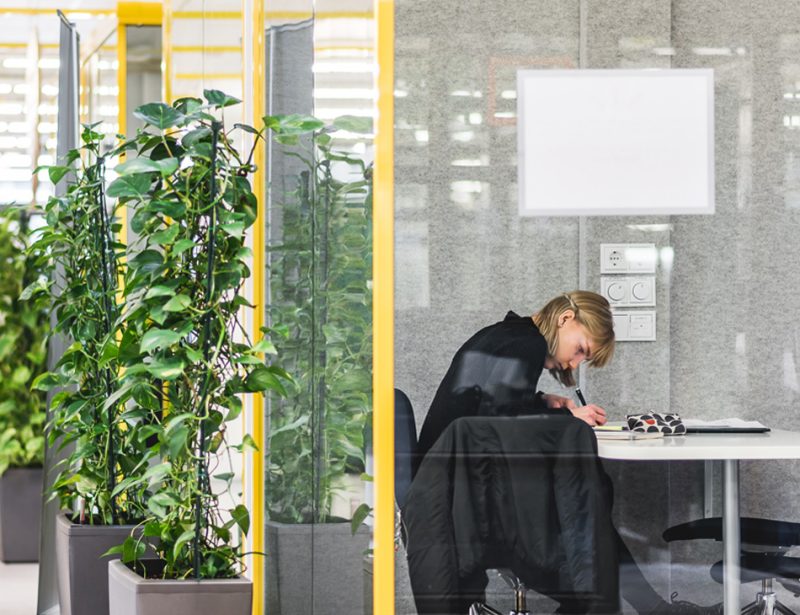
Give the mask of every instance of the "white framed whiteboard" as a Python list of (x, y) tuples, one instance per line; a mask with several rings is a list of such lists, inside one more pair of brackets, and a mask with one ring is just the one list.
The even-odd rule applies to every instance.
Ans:
[(714, 81), (712, 69), (562, 70), (521, 70), (517, 72), (519, 214), (523, 216), (560, 216), (713, 214), (715, 206), (714, 149)]

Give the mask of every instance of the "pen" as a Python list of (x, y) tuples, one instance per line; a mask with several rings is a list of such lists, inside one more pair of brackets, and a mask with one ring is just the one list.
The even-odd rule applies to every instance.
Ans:
[(582, 406), (586, 406), (587, 404), (586, 400), (584, 398), (582, 393), (580, 389), (576, 387), (575, 392), (578, 398), (582, 405)]

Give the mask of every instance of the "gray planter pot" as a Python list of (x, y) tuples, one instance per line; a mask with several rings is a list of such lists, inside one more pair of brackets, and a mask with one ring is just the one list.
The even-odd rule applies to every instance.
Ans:
[(243, 577), (232, 579), (177, 580), (144, 579), (120, 561), (108, 562), (108, 578), (110, 606), (109, 615), (250, 615), (252, 607), (252, 581)]
[(369, 530), (363, 525), (353, 537), (350, 523), (310, 524), (285, 524), (269, 521), (267, 525), (267, 612), (271, 615), (307, 615), (312, 612), (316, 615), (362, 615), (365, 611), (363, 591), (359, 591), (363, 584), (363, 556), (369, 545)]
[(7, 563), (24, 562), (37, 562), (39, 558), (40, 534), (43, 482), (43, 472), (41, 468), (9, 468), (0, 478), (0, 560)]
[(61, 615), (107, 615), (109, 602), (108, 593), (108, 561), (119, 556), (101, 557), (108, 549), (124, 542), (135, 526), (128, 525), (118, 526), (94, 526), (73, 524), (63, 512), (56, 519), (56, 551), (58, 590)]

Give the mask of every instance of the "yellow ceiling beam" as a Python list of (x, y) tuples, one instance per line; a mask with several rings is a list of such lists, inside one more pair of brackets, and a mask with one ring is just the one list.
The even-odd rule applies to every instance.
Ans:
[(118, 2), (116, 11), (119, 25), (134, 25), (138, 26), (145, 25), (161, 25), (163, 16), (162, 5), (160, 2)]
[(177, 73), (173, 75), (175, 80), (195, 80), (224, 79), (242, 79), (242, 73)]
[(103, 15), (113, 15), (116, 11), (113, 9), (70, 9), (57, 7), (47, 8), (8, 8), (0, 7), (0, 14), (38, 15), (49, 14), (55, 15), (57, 10), (61, 10), (65, 15), (76, 14)]
[(173, 46), (172, 51), (175, 53), (189, 53), (198, 52), (203, 53), (207, 52), (216, 53), (241, 53), (241, 47), (237, 46), (206, 46), (200, 45), (198, 46)]
[(372, 19), (375, 14), (371, 11), (272, 11), (266, 13), (266, 20), (287, 19), (307, 19), (313, 17), (317, 19)]
[(239, 20), (242, 16), (241, 12), (233, 11), (174, 11), (172, 15), (173, 19), (196, 19), (219, 20)]

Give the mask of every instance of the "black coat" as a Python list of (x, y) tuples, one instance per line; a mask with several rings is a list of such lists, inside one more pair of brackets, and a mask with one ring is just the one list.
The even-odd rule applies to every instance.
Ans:
[(616, 535), (611, 524), (609, 484), (597, 458), (596, 440), (589, 425), (573, 417), (541, 414), (527, 417), (486, 417), (464, 418), (453, 421), (426, 455), (411, 486), (403, 513), (411, 584), (419, 614), (448, 613), (464, 615), (472, 601), (482, 600), (486, 582), (486, 568), (511, 568), (527, 586), (562, 601), (576, 598), (584, 602), (584, 609), (611, 613), (618, 607)]

